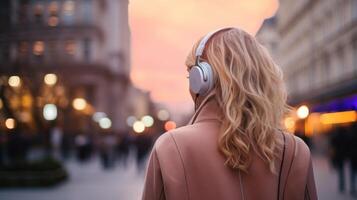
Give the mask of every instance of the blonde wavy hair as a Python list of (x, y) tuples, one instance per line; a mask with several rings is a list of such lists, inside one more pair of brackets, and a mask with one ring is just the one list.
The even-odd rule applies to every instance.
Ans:
[[(281, 124), (283, 116), (290, 110), (286, 103), (287, 96), (282, 73), (280, 69), (275, 63), (265, 48), (252, 36), (244, 31), (237, 28), (227, 30), (216, 33), (208, 42), (201, 58), (208, 62), (212, 66), (215, 77), (215, 97), (224, 115), (221, 132), (218, 143), (219, 149), (226, 158), (225, 165), (234, 169), (238, 169), (247, 172), (251, 161), (250, 151), (253, 151), (267, 164), (272, 172), (275, 172), (276, 149), (278, 146), (278, 129), (282, 128)], [(195, 64), (195, 54), (199, 41), (194, 46), (187, 58), (186, 65), (189, 69)]]

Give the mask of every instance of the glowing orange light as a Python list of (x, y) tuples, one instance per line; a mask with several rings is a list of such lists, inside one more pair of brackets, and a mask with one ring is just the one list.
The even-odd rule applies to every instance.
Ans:
[(75, 98), (72, 103), (73, 107), (77, 110), (84, 110), (86, 108), (87, 104), (86, 100), (82, 98)]
[(311, 113), (306, 120), (305, 125), (305, 135), (309, 137), (313, 136), (313, 135), (319, 131), (321, 127), (320, 126), (320, 113)]
[(344, 123), (355, 122), (357, 119), (356, 111), (345, 111), (343, 112), (339, 112), (322, 114), (320, 118), (321, 123), (324, 124), (335, 124)]
[(176, 128), (176, 123), (173, 121), (167, 121), (164, 126), (166, 131), (169, 131)]
[(7, 118), (9, 119), (6, 119), (5, 124), (5, 126), (9, 129), (14, 129), (16, 125), (15, 119), (11, 118)]
[(287, 129), (288, 130), (292, 132), (294, 131), (295, 125), (295, 120), (291, 117), (286, 117), (284, 120), (284, 124)]

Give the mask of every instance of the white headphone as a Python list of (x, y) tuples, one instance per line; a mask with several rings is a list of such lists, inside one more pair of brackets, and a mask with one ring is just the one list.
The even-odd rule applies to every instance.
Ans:
[(204, 51), (206, 45), (210, 38), (214, 36), (217, 33), (226, 30), (233, 29), (229, 27), (230, 28), (223, 28), (207, 34), (200, 42), (196, 50), (195, 54), (196, 58), (195, 65), (190, 69), (189, 74), (189, 84), (190, 90), (194, 93), (198, 95), (204, 96), (208, 94), (213, 88), (214, 84), (214, 76), (212, 68), (210, 64), (206, 62), (199, 62), (201, 61), (201, 57)]

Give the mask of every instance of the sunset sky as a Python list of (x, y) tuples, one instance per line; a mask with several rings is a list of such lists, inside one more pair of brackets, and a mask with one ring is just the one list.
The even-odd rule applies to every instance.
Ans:
[(168, 106), (172, 112), (179, 113), (183, 113), (192, 110), (193, 105), (188, 92), (188, 84), (186, 68), (184, 64), (186, 56), (195, 42), (202, 36), (208, 32), (226, 26), (234, 26), (242, 28), (252, 34), (256, 33), (264, 19), (272, 16), (275, 12), (278, 6), (278, 0), (166, 0), (130, 0), (129, 7), (129, 20), (131, 28), (132, 40), (132, 70), (131, 77), (135, 85), (138, 87), (151, 92), (152, 98), (157, 102), (163, 103)]

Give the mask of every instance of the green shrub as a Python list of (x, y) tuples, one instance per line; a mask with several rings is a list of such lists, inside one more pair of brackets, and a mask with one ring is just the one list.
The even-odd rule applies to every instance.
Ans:
[(12, 164), (0, 166), (0, 187), (29, 187), (46, 186), (50, 186), (55, 185), (67, 179), (68, 178), (68, 174), (65, 169), (61, 163), (51, 158), (47, 158), (42, 160), (31, 162), (25, 162), (25, 161), (13, 163)]

